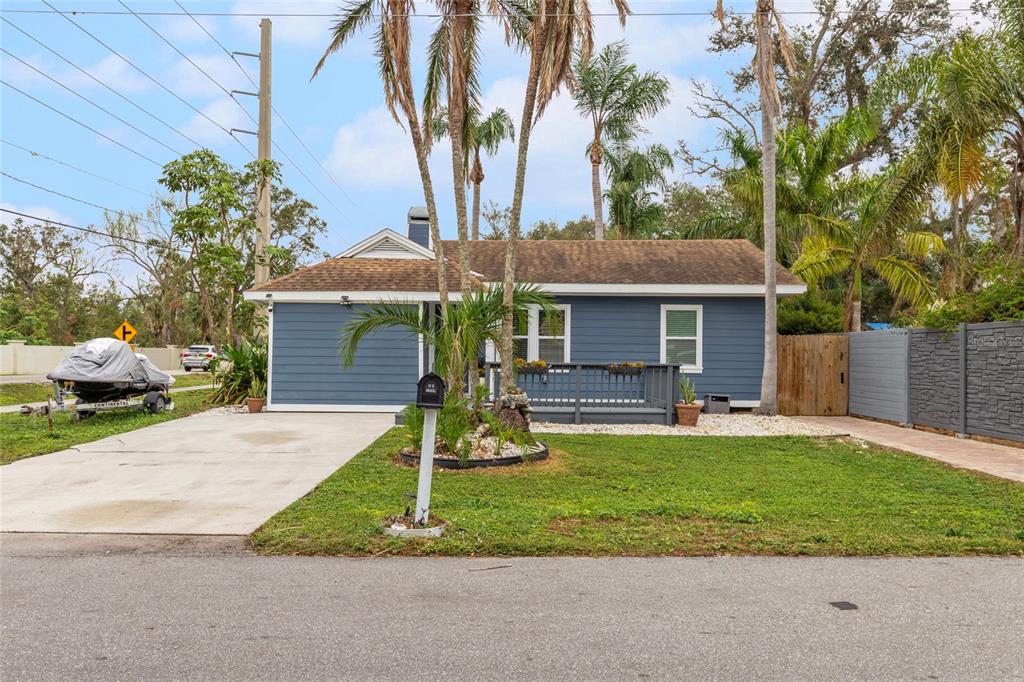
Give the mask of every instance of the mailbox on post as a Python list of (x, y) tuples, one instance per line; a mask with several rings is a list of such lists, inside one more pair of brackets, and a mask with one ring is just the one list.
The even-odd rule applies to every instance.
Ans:
[(420, 379), (417, 386), (416, 406), (424, 410), (424, 419), (416, 503), (415, 524), (420, 527), (428, 523), (432, 465), (434, 450), (437, 413), (444, 405), (446, 386), (444, 380), (435, 373), (428, 373)]
[(416, 405), (423, 409), (439, 409), (443, 407), (444, 403), (446, 387), (443, 379), (435, 373), (428, 373), (419, 380), (417, 388)]

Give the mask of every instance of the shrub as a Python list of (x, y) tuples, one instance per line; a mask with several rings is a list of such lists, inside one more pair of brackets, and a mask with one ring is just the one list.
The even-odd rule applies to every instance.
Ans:
[(268, 349), (266, 344), (259, 340), (247, 340), (235, 345), (225, 344), (222, 350), (223, 359), (218, 362), (212, 372), (214, 380), (218, 385), (210, 397), (211, 403), (223, 405), (243, 403), (250, 394), (254, 382), (262, 386), (267, 386)]
[(777, 309), (777, 329), (779, 334), (790, 335), (829, 333), (841, 332), (843, 328), (843, 307), (839, 304), (828, 301), (819, 294), (809, 292), (803, 296), (781, 299)]
[(921, 314), (916, 321), (921, 326), (951, 329), (961, 323), (977, 323), (1024, 319), (1024, 268), (1019, 263), (1014, 266), (1003, 267), (994, 269), (988, 275), (986, 284), (977, 291), (961, 293)]

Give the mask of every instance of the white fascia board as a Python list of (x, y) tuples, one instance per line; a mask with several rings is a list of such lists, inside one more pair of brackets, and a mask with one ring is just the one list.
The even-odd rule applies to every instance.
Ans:
[[(340, 304), (344, 302), (343, 297), (348, 296), (348, 303), (386, 302), (391, 303), (403, 303), (436, 302), (440, 300), (437, 292), (374, 291), (283, 291), (277, 292), (255, 291), (245, 291), (244, 296), (245, 300), (260, 303), (332, 303)], [(461, 292), (449, 292), (449, 298), (454, 301), (461, 300)]]
[[(765, 292), (765, 285), (705, 284), (618, 284), (596, 283), (535, 283), (548, 294), (561, 295), (624, 295), (628, 296), (649, 295), (735, 296), (763, 296)], [(807, 290), (806, 284), (786, 284), (777, 286), (777, 296), (799, 295)]]
[(349, 258), (356, 257), (361, 253), (370, 250), (383, 240), (390, 239), (401, 245), (415, 257), (426, 259), (434, 259), (434, 253), (430, 250), (389, 228), (385, 228), (354, 245), (340, 254), (338, 258)]
[(337, 404), (275, 404), (266, 408), (270, 412), (299, 412), (322, 413), (326, 412), (377, 413), (397, 413), (404, 409), (405, 405), (383, 405), (367, 404), (359, 405)]

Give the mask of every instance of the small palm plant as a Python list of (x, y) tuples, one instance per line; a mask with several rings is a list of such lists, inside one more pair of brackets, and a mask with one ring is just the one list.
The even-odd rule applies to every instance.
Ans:
[[(456, 303), (449, 304), (445, 314), (434, 320), (422, 313), (416, 306), (398, 301), (370, 304), (358, 312), (355, 317), (342, 331), (340, 354), (345, 367), (353, 365), (359, 343), (369, 334), (379, 329), (399, 326), (422, 337), (424, 342), (435, 349), (435, 370), (446, 379), (450, 392), (460, 393), (464, 390), (467, 370), (475, 361), (477, 352), (488, 340), (496, 344), (500, 339), (502, 319), (508, 309), (503, 301), (503, 285), (484, 290), (477, 290)], [(536, 285), (521, 284), (514, 287), (511, 311), (517, 317), (525, 316), (530, 306), (537, 306), (544, 310), (554, 310), (552, 298)]]

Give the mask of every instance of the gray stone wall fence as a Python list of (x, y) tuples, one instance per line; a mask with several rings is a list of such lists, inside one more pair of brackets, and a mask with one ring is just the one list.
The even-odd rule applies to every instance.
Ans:
[(850, 414), (943, 429), (966, 435), (978, 435), (1024, 442), (1024, 320), (964, 325), (953, 331), (930, 329), (894, 330), (850, 334)]

